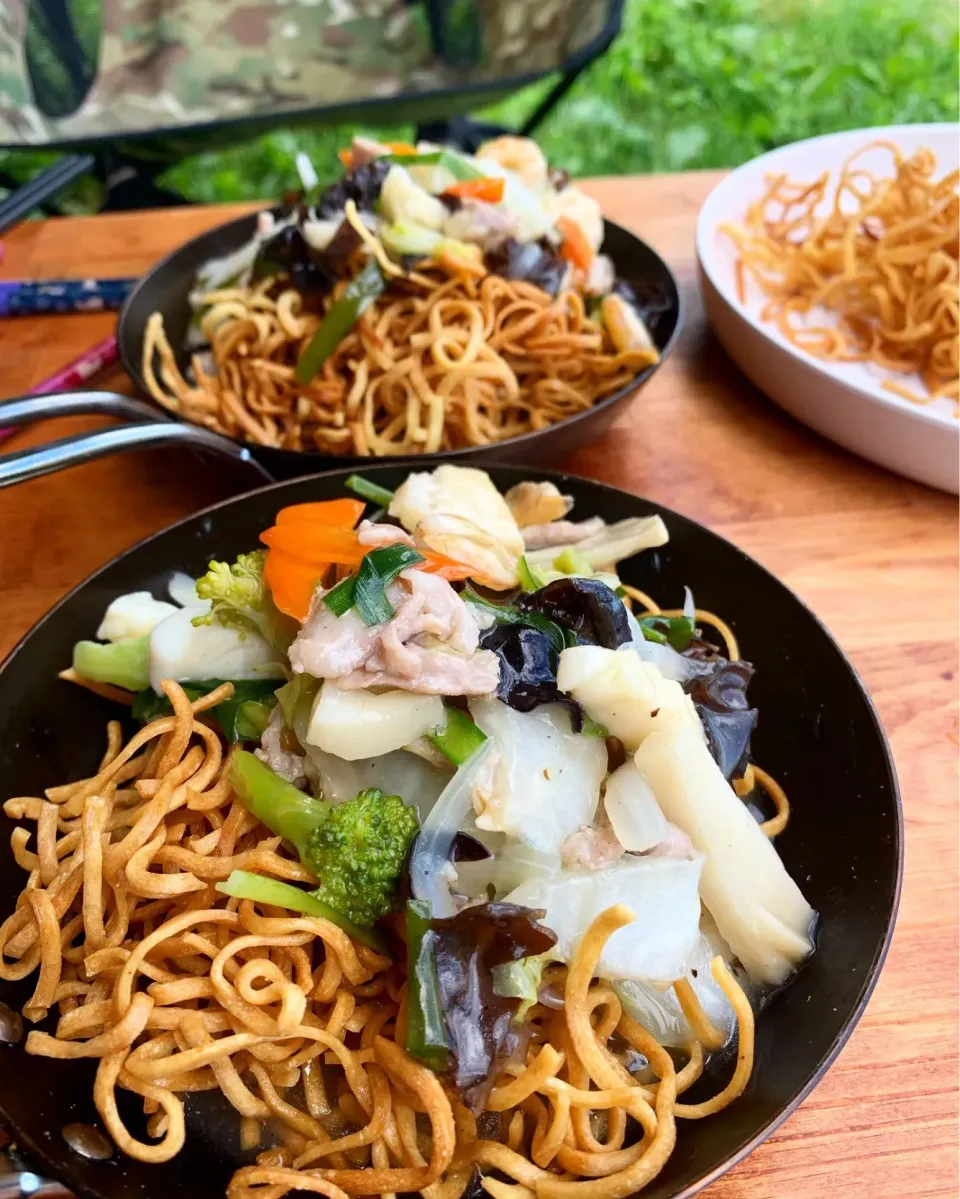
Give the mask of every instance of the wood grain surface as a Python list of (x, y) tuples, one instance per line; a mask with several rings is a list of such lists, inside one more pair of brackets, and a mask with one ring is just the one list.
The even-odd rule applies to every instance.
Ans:
[[(693, 238), (697, 210), (721, 174), (714, 172), (659, 177), (592, 180), (587, 185), (609, 216), (645, 237), (677, 272), (687, 306), (687, 325), (674, 355), (606, 437), (563, 462), (564, 467), (667, 504), (723, 533), (777, 574), (824, 619), (856, 666), (878, 706), (897, 762), (906, 816), (906, 869), (899, 921), (887, 965), (863, 1020), (822, 1084), (775, 1136), (705, 1193), (712, 1199), (897, 1199), (958, 1196), (957, 1111), (958, 968), (957, 707), (957, 501), (858, 460), (795, 423), (752, 387), (725, 356), (706, 325), (697, 290)], [(0, 493), (0, 655), (4, 654), (49, 606), (93, 569), (150, 532), (241, 487), (239, 476), (212, 462), (203, 469), (180, 451), (153, 451), (106, 460)], [(136, 274), (187, 238), (244, 210), (233, 206), (58, 220), (22, 226), (6, 238), (0, 277)], [(111, 330), (109, 314), (8, 320), (0, 323), (0, 392), (19, 395)], [(76, 418), (21, 432), (3, 447), (13, 449), (98, 422)], [(118, 370), (101, 382), (129, 390)]]

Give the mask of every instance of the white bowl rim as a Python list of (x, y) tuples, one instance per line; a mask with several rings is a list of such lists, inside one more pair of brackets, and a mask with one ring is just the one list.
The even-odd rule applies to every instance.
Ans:
[(719, 198), (736, 189), (748, 168), (753, 169), (762, 164), (771, 166), (803, 147), (846, 141), (895, 140), (897, 135), (907, 131), (913, 136), (927, 134), (960, 136), (960, 122), (929, 122), (928, 123), (882, 126), (839, 131), (793, 142), (767, 152), (738, 166), (712, 189), (700, 210), (696, 228), (696, 249), (699, 266), (722, 300), (743, 320), (758, 332), (778, 351), (786, 354), (801, 364), (816, 371), (837, 386), (853, 391), (891, 410), (917, 421), (955, 432), (960, 432), (960, 420), (943, 413), (928, 409), (896, 395), (853, 380), (841, 379), (830, 371), (828, 363), (772, 336), (768, 325), (743, 305), (724, 279), (720, 279), (710, 266), (714, 255), (707, 238), (714, 232), (716, 221), (710, 218)]

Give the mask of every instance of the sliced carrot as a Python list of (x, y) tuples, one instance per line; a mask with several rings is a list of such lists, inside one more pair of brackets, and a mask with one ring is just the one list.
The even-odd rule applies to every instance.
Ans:
[(505, 180), (501, 178), (493, 177), (482, 177), (484, 178), (466, 180), (455, 183), (446, 188), (443, 194), (465, 199), (473, 199), (493, 203), (500, 203), (503, 197)]
[(423, 564), (418, 564), (417, 569), (436, 575), (449, 581), (461, 581), (470, 577), (474, 572), (474, 568), (455, 561), (437, 553), (420, 549), (426, 560)]
[(342, 149), (338, 151), (338, 157), (343, 165), (349, 170), (352, 166), (353, 157), (352, 150), (348, 149)]
[(301, 622), (307, 617), (313, 595), (329, 568), (324, 565), (312, 564), (272, 548), (267, 556), (264, 568), (264, 578), (276, 606), (282, 612)]
[(361, 517), (366, 506), (363, 500), (351, 498), (341, 498), (333, 500), (298, 504), (285, 507), (277, 513), (275, 524), (280, 525), (295, 523), (315, 522), (332, 528), (352, 529)]
[(317, 565), (335, 563), (358, 566), (368, 548), (361, 546), (355, 532), (351, 530), (332, 528), (307, 521), (303, 522), (294, 521), (280, 525), (276, 525), (260, 534), (260, 541), (272, 549), (277, 549), (301, 561)]
[(390, 142), (384, 143), (392, 154), (403, 155), (417, 155), (417, 150), (416, 146), (410, 143), (400, 141), (394, 142)]
[(560, 249), (560, 255), (575, 266), (585, 271), (589, 270), (594, 256), (593, 250), (580, 226), (570, 218), (565, 216), (557, 217), (556, 225), (563, 239)]

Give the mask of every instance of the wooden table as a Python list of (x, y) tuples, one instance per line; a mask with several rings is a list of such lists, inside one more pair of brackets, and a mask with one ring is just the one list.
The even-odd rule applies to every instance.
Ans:
[[(802, 1199), (822, 1195), (855, 1199), (957, 1198), (958, 855), (957, 850), (957, 501), (857, 460), (794, 422), (757, 393), (725, 356), (706, 325), (696, 286), (693, 235), (697, 210), (721, 174), (714, 172), (649, 178), (594, 180), (587, 185), (609, 216), (647, 238), (678, 274), (688, 308), (687, 326), (672, 358), (603, 442), (582, 449), (564, 466), (667, 504), (723, 533), (775, 572), (826, 621), (866, 682), (890, 736), (902, 786), (907, 828), (906, 873), (900, 916), (888, 963), (864, 1018), (824, 1082), (774, 1137), (709, 1190), (710, 1199)], [(169, 522), (230, 493), (238, 479), (213, 461), (201, 474), (182, 452), (155, 451), (106, 460), (0, 493), (0, 656), (69, 588), (116, 553)], [(7, 237), (0, 276), (135, 275), (183, 240), (244, 210), (234, 206), (57, 220), (23, 226)], [(111, 330), (109, 315), (10, 320), (0, 323), (0, 389), (18, 395)], [(97, 422), (73, 418), (20, 434), (7, 445), (15, 448)], [(116, 371), (104, 385), (125, 387)]]

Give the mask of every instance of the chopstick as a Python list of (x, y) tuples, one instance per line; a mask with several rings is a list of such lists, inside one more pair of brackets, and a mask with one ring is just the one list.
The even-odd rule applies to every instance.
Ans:
[[(94, 375), (112, 365), (119, 359), (119, 352), (116, 337), (111, 335), (85, 351), (79, 356), (54, 374), (31, 388), (28, 394), (39, 395), (68, 390), (81, 387)], [(14, 428), (0, 428), (0, 443), (14, 432)]]
[(0, 316), (35, 315), (47, 313), (71, 313), (119, 309), (136, 280), (132, 278), (92, 279), (17, 280), (0, 281)]
[(26, 218), (34, 209), (63, 190), (71, 183), (91, 170), (97, 160), (90, 154), (73, 154), (65, 157), (13, 192), (0, 202), (0, 235)]

